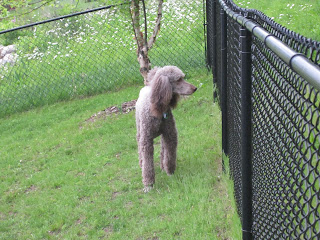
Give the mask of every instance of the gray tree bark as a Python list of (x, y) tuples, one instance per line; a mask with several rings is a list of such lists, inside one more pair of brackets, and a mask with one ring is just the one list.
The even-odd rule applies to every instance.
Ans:
[[(149, 40), (147, 38), (147, 25), (145, 9), (144, 2), (143, 0), (131, 0), (131, 9), (132, 23), (136, 41), (137, 43), (137, 59), (139, 63), (140, 67), (140, 72), (144, 79), (144, 85), (148, 85), (147, 75), (151, 67), (151, 63), (148, 56), (148, 52), (152, 47), (156, 40), (156, 38), (160, 30), (161, 21), (162, 15), (162, 10), (163, 0), (159, 0), (158, 6), (157, 15), (153, 32)], [(144, 17), (145, 28), (144, 35), (141, 30), (140, 19), (140, 3), (144, 4), (143, 5)]]

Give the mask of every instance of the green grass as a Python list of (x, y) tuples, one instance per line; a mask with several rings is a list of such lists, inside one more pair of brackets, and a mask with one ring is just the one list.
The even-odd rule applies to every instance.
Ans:
[(217, 104), (212, 102), (212, 76), (204, 72), (198, 76), (192, 75), (188, 80), (199, 87), (198, 91), (187, 99), (182, 99), (178, 107), (174, 112), (179, 133), (179, 142), (177, 164), (177, 170), (171, 178), (159, 170), (159, 138), (155, 142), (156, 185), (150, 193), (144, 195), (138, 159), (134, 113), (114, 115), (89, 124), (86, 120), (95, 113), (110, 106), (137, 98), (141, 86), (133, 86), (115, 92), (67, 102), (62, 102), (25, 112), (14, 114), (0, 120), (0, 188), (0, 239), (170, 239), (240, 239), (240, 222), (235, 211), (232, 190), (232, 183), (221, 171), (221, 114)]
[(314, 40), (320, 41), (320, 29), (317, 23), (320, 22), (320, 2), (317, 0), (311, 0), (307, 1), (303, 0), (290, 0), (292, 1), (272, 0), (264, 1), (258, 0), (233, 0), (240, 7), (256, 9), (261, 11), (278, 23), (287, 28), (308, 38), (312, 38)]

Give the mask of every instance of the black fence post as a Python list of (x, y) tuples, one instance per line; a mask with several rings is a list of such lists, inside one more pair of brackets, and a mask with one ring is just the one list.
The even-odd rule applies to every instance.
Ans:
[[(217, 36), (217, 32), (216, 19), (218, 16), (214, 16), (216, 15), (216, 10), (217, 4), (216, 0), (212, 0), (212, 21), (211, 23), (213, 27), (212, 28), (213, 33), (212, 46), (212, 57), (211, 62), (212, 60), (212, 66), (214, 81), (214, 83), (217, 83), (217, 47), (217, 41), (216, 40)], [(217, 96), (214, 97), (217, 98)]]
[(251, 110), (252, 106), (251, 95), (251, 49), (251, 34), (245, 27), (241, 27), (240, 34), (241, 56), (241, 149), (242, 193), (242, 232), (243, 240), (248, 240), (252, 239), (252, 225), (253, 221), (252, 208), (252, 140), (251, 128), (252, 120), (252, 115)]
[[(217, 46), (216, 42), (217, 34), (217, 28), (216, 24), (217, 20), (216, 12), (216, 4), (217, 6), (216, 0), (206, 0), (206, 15), (207, 23), (206, 21), (207, 27), (207, 66), (211, 68), (213, 76), (213, 82), (215, 85), (217, 87), (217, 78), (218, 80), (217, 73)], [(218, 98), (219, 93), (217, 88), (213, 90), (213, 98), (215, 102)]]
[(208, 68), (212, 68), (213, 65), (212, 62), (213, 51), (212, 50), (213, 46), (212, 43), (213, 27), (213, 20), (214, 14), (213, 16), (212, 10), (213, 0), (206, 0), (206, 8), (205, 6), (206, 14), (206, 19), (205, 23), (206, 29), (206, 63)]
[[(224, 154), (228, 155), (227, 132), (227, 16), (223, 8), (222, 7), (220, 11), (221, 25), (221, 60), (220, 58), (221, 64), (221, 100), (222, 120), (222, 149), (224, 153)], [(224, 160), (222, 165), (224, 171)]]

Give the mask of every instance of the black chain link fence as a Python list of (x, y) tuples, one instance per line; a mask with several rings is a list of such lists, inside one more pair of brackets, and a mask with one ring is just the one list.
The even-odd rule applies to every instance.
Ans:
[[(223, 151), (228, 156), (231, 175), (234, 181), (235, 196), (239, 214), (242, 220), (243, 239), (313, 239), (319, 239), (320, 233), (320, 97), (319, 89), (320, 77), (320, 43), (306, 38), (288, 30), (258, 11), (240, 8), (230, 0), (207, 0), (207, 7), (207, 46), (207, 62), (212, 68), (218, 91), (218, 95), (222, 111), (223, 124)], [(262, 28), (278, 38), (296, 52), (288, 61), (280, 54), (271, 49), (269, 43), (273, 37), (269, 35), (263, 39), (258, 35)], [(304, 77), (310, 70), (298, 71), (294, 62), (298, 57), (304, 65), (299, 67), (312, 66), (315, 73), (312, 83), (309, 77)], [(244, 88), (249, 89), (249, 102), (245, 101)], [(243, 45), (250, 45), (249, 51), (244, 51)], [(249, 61), (245, 62), (246, 56), (250, 56)], [(249, 86), (243, 83), (249, 79)], [(250, 109), (249, 114), (245, 113), (245, 109)], [(252, 22), (256, 25), (250, 28)]]
[[(0, 48), (0, 117), (16, 112), (27, 110), (35, 107), (77, 97), (88, 96), (118, 89), (128, 85), (144, 83), (139, 71), (136, 52), (136, 41), (134, 37), (130, 12), (130, 1), (126, 1), (122, 4), (114, 5), (57, 18), (13, 30), (0, 32), (0, 45), (7, 45), (11, 47)], [(163, 15), (160, 33), (154, 46), (149, 53), (152, 66), (176, 65), (187, 74), (193, 74), (205, 67), (204, 14), (202, 0), (189, 1), (165, 1), (163, 5)], [(149, 35), (151, 35), (157, 13), (157, 1), (147, 1), (146, 9)], [(14, 50), (10, 55), (8, 49)]]

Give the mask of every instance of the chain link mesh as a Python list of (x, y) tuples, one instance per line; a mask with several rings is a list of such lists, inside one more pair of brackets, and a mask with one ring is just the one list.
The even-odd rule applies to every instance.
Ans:
[[(8, 62), (0, 61), (0, 117), (16, 112), (64, 100), (107, 92), (126, 86), (143, 82), (139, 69), (136, 52), (136, 43), (133, 32), (129, 4), (125, 4), (95, 11), (57, 20), (5, 33), (0, 33), (0, 41), (9, 44), (14, 44), (15, 51)], [(153, 66), (175, 65), (181, 68), (187, 74), (203, 68), (205, 64), (203, 16), (203, 4), (202, 0), (192, 1), (165, 1), (163, 5), (163, 16), (161, 29), (154, 47), (150, 50), (149, 55)], [(149, 36), (151, 35), (157, 12), (157, 1), (148, 1), (146, 6)]]
[(219, 102), (219, 96), (221, 96), (221, 53), (220, 48), (221, 50), (221, 24), (220, 13), (220, 9), (213, 1), (207, 0), (206, 3), (206, 20), (207, 30), (206, 34), (207, 40), (207, 44), (206, 61), (208, 66), (212, 68), (212, 72), (214, 77), (214, 81), (216, 84), (217, 89), (215, 89), (215, 93), (217, 96)]
[[(234, 181), (234, 188), (238, 211), (242, 219), (241, 144), (252, 144), (252, 198), (253, 220), (252, 233), (254, 239), (318, 239), (320, 235), (320, 111), (320, 92), (294, 71), (274, 53), (265, 46), (264, 42), (253, 36), (251, 48), (252, 113), (251, 131), (252, 143), (240, 143), (242, 133), (241, 124), (241, 62), (240, 27), (236, 20), (228, 16), (226, 26), (222, 26), (220, 12), (222, 8), (218, 0), (207, 1), (207, 15), (214, 19), (209, 22), (208, 31), (208, 44), (214, 40), (216, 44), (213, 50), (208, 47), (207, 58), (207, 63), (212, 65), (220, 98), (222, 93), (221, 64), (221, 36), (222, 28), (227, 28), (227, 105), (226, 109), (227, 117), (227, 150), (229, 161), (231, 176)], [(283, 27), (256, 10), (240, 8), (230, 0), (224, 0), (229, 9), (256, 22), (296, 51), (303, 54), (315, 64), (319, 66), (320, 43), (306, 38)]]
[(278, 57), (273, 53), (264, 47), (264, 43), (254, 37), (253, 46), (253, 89), (252, 93), (253, 109), (253, 186), (254, 232), (258, 239), (286, 239), (289, 235), (290, 239), (316, 239), (320, 232), (320, 213), (319, 194), (320, 188), (319, 143), (320, 136), (319, 109), (320, 93), (293, 71)]
[(241, 107), (239, 99), (241, 98), (241, 80), (240, 76), (241, 72), (240, 62), (241, 64), (240, 56), (240, 52), (238, 51), (240, 44), (240, 25), (234, 21), (228, 15), (227, 20), (227, 80), (228, 78), (227, 85), (227, 140), (228, 138), (227, 145), (228, 153), (231, 176), (234, 180), (235, 191), (235, 195), (236, 201), (238, 205), (238, 211), (240, 216), (242, 215), (240, 206), (243, 204), (241, 199), (242, 193), (241, 170), (241, 151), (240, 153), (241, 145), (241, 127)]

